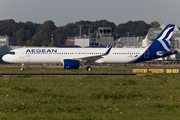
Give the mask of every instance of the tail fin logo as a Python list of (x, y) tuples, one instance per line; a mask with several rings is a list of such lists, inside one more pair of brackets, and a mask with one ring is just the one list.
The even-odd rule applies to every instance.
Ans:
[(171, 50), (169, 49), (171, 41), (171, 40), (173, 33), (174, 29), (173, 28), (175, 27), (168, 27), (157, 40), (161, 43), (165, 50), (166, 48), (167, 51)]

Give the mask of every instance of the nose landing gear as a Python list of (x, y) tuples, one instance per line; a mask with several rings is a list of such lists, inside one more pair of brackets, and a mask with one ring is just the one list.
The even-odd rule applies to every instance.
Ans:
[(24, 63), (22, 63), (21, 70), (21, 71), (24, 70)]

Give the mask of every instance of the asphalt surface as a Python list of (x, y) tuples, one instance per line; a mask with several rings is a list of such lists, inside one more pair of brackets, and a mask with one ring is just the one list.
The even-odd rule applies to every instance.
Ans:
[(29, 73), (25, 74), (8, 74), (2, 73), (4, 74), (0, 74), (0, 75), (5, 76), (24, 76), (22, 75), (27, 76), (25, 75), (30, 76), (44, 76), (42, 75), (47, 76), (130, 76), (128, 75), (134, 76), (138, 74), (103, 74), (105, 73), (101, 74), (43, 74), (45, 73), (37, 74), (27, 74)]

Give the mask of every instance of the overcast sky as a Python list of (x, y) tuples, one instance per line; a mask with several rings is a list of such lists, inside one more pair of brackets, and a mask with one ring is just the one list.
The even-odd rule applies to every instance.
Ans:
[(149, 24), (153, 21), (157, 21), (161, 24), (162, 23), (166, 24), (173, 23), (180, 27), (180, 0), (0, 0), (0, 20), (13, 19), (17, 22), (24, 22), (31, 21), (35, 23), (43, 23), (44, 21), (51, 20), (58, 26), (63, 26), (69, 23), (73, 23), (78, 21), (83, 20), (95, 21), (104, 19), (113, 22), (117, 25), (130, 21), (137, 21), (142, 20)]

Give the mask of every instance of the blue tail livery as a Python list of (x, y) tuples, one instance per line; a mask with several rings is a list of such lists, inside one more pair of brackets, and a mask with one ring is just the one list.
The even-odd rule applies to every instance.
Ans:
[(170, 46), (174, 30), (175, 26), (176, 25), (174, 25), (168, 24), (170, 25), (167, 25), (157, 37), (152, 43), (145, 51), (140, 57), (133, 61), (134, 62), (139, 62), (155, 59), (162, 57), (164, 57), (174, 54), (178, 53), (177, 52), (177, 50), (170, 49)]

